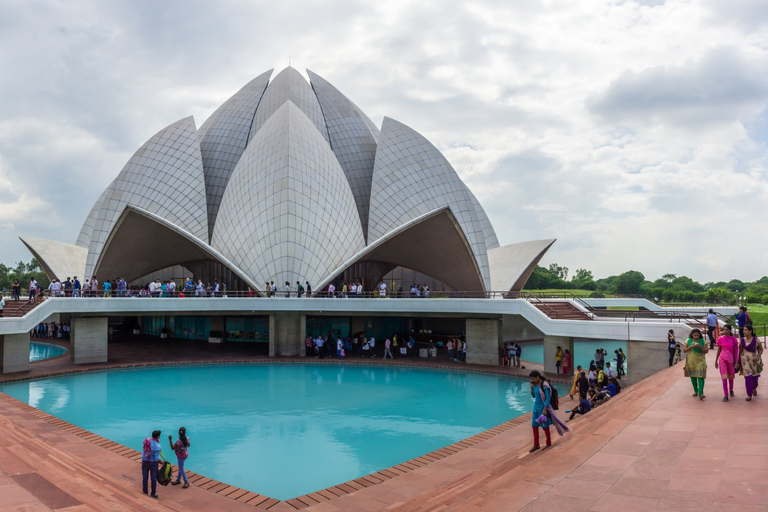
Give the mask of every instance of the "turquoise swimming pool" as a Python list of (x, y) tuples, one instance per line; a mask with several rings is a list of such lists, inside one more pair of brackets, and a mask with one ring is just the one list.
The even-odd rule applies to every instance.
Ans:
[(29, 361), (32, 362), (38, 361), (55, 357), (65, 354), (67, 349), (58, 345), (40, 342), (30, 342), (30, 356)]
[[(192, 443), (187, 468), (206, 476), (274, 498), (284, 500), (342, 483), (415, 458), (493, 427), (529, 411), (533, 404), (527, 379), (466, 372), (383, 366), (304, 364), (217, 364), (100, 371), (12, 383), (0, 384), (0, 391), (78, 426), (140, 451), (142, 442), (155, 429), (161, 429), (164, 454), (173, 456), (166, 437), (184, 426)], [(562, 396), (566, 388), (558, 386)]]

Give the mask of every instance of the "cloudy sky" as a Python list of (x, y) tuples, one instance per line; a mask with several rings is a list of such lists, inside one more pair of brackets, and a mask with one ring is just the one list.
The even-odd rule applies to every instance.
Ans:
[(589, 269), (599, 278), (634, 268), (651, 280), (669, 272), (705, 282), (734, 278), (753, 280), (768, 274), (768, 145), (768, 2), (748, 0), (561, 0), (385, 1), (210, 1), (0, 0), (0, 263), (31, 259), (17, 236), (52, 238), (73, 243), (91, 206), (137, 148), (160, 129), (192, 113), (199, 127), (213, 110), (249, 80), (269, 68), (308, 68), (326, 78), (361, 107), (378, 126), (386, 115), (413, 127), (441, 149), (486, 209), (502, 244), (538, 238), (558, 238), (544, 262)]

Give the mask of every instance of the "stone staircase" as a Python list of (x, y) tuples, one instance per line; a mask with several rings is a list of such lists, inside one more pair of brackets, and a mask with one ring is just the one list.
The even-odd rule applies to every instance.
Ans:
[(587, 314), (568, 301), (539, 301), (532, 304), (552, 319), (564, 320), (562, 319), (573, 320), (592, 320), (592, 318)]
[(3, 314), (3, 318), (17, 318), (25, 315), (37, 306), (40, 302), (32, 304), (25, 300), (15, 301), (6, 299)]

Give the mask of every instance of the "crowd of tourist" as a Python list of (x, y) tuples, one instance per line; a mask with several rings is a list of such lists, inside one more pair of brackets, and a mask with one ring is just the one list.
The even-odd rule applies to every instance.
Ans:
[(503, 366), (508, 367), (519, 367), (521, 366), (520, 362), (522, 353), (522, 347), (516, 343), (504, 343), (502, 347), (502, 362)]
[[(191, 276), (183, 280), (183, 285), (178, 286), (175, 280), (156, 280), (140, 285), (129, 285), (123, 277), (101, 282), (94, 276), (82, 283), (76, 276), (63, 281), (53, 278), (47, 289), (47, 295), (54, 297), (227, 297), (227, 285), (215, 278), (213, 282), (204, 283), (202, 279), (194, 280)], [(373, 291), (365, 291), (361, 282), (344, 283), (338, 288), (332, 283), (327, 286), (327, 290), (315, 294), (315, 296), (331, 298), (395, 297), (402, 298), (406, 296), (399, 284), (394, 291), (389, 291), (386, 283), (382, 280)], [(263, 295), (270, 298), (313, 297), (312, 285), (307, 281), (303, 284), (297, 280), (295, 285), (286, 280), (281, 288), (272, 280), (264, 284)], [(427, 284), (419, 285), (414, 283), (407, 294), (409, 298), (430, 298), (430, 290)], [(44, 291), (33, 278), (27, 285), (28, 301), (33, 303), (42, 297)], [(18, 280), (14, 280), (11, 292), (11, 300), (20, 301), (22, 294), (22, 288)], [(253, 298), (258, 294), (249, 288), (246, 295)]]
[(447, 338), (445, 341), (441, 340), (436, 343), (431, 340), (423, 346), (417, 348), (415, 339), (412, 335), (407, 337), (396, 334), (390, 337), (386, 337), (383, 342), (373, 336), (367, 337), (362, 333), (352, 336), (340, 337), (330, 333), (325, 336), (314, 336), (308, 335), (304, 341), (306, 357), (314, 357), (318, 359), (331, 358), (343, 359), (353, 356), (361, 358), (372, 358), (381, 357), (385, 359), (394, 359), (396, 353), (398, 357), (411, 357), (419, 355), (417, 351), (425, 348), (430, 356), (436, 356), (439, 351), (445, 350), (449, 359), (455, 362), (466, 362), (467, 341), (464, 336)]
[(54, 339), (70, 340), (71, 332), (70, 324), (65, 324), (54, 322), (48, 323), (41, 323), (34, 327), (30, 333), (31, 337), (41, 339), (49, 338)]

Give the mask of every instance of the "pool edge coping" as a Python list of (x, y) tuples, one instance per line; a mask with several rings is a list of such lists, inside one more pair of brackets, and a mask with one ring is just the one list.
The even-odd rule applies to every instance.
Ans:
[[(525, 413), (517, 417), (474, 435), (415, 458), (345, 482), (286, 500), (279, 500), (225, 483), (191, 471), (186, 471), (190, 483), (200, 488), (230, 499), (268, 510), (283, 502), (297, 510), (342, 497), (408, 473), (471, 447), (525, 423), (532, 413)], [(322, 363), (318, 360), (265, 360), (229, 360), (225, 361), (211, 360), (131, 363), (119, 364), (109, 367), (75, 369), (34, 376), (24, 376), (3, 381), (2, 384), (67, 375), (99, 371), (157, 366), (208, 364), (328, 364), (332, 363), (351, 364), (371, 364), (384, 367), (390, 365), (367, 361), (329, 359)], [(115, 442), (77, 426), (0, 392), (0, 399), (30, 414), (89, 442), (136, 462), (141, 462), (141, 452)], [(398, 366), (429, 369), (456, 370), (474, 373), (502, 375), (510, 377), (525, 378), (519, 375), (510, 374), (493, 366), (486, 369), (468, 368), (464, 369), (445, 365), (424, 365), (412, 362), (394, 364)], [(572, 383), (559, 379), (550, 379), (565, 385)]]

